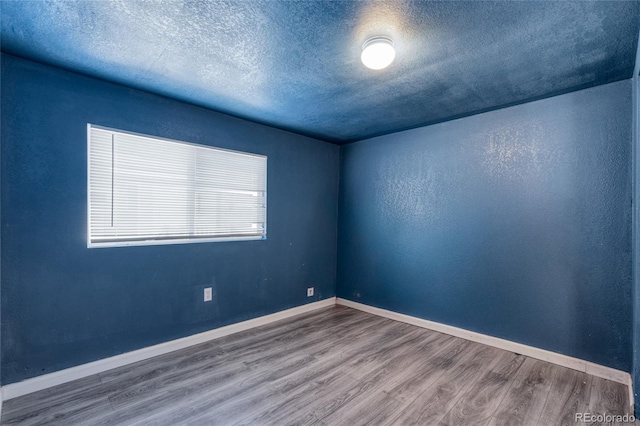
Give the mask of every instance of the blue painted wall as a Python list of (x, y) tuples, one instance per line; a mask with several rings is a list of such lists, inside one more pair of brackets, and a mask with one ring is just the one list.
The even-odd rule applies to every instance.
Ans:
[[(2, 165), (2, 271), (2, 380), (5, 384), (270, 313), (335, 295), (339, 146), (237, 119), (165, 98), (9, 56), (2, 55)], [(268, 155), (268, 240), (258, 241), (93, 249), (86, 249), (86, 122), (142, 133)], [(214, 302), (203, 303), (203, 287), (213, 286)], [(317, 297), (306, 298), (306, 287), (314, 285)]]
[(632, 82), (628, 80), (526, 104), (346, 145), (342, 149), (338, 263), (338, 296), (359, 302), (484, 333), (577, 357), (626, 371), (631, 370), (632, 264), (631, 215), (632, 173)]
[[(634, 70), (633, 85), (633, 109), (634, 173), (634, 203), (633, 214), (634, 222), (633, 227), (634, 249), (633, 316), (633, 367), (632, 372), (633, 390), (635, 398), (635, 416), (640, 419), (640, 228), (639, 230), (640, 222), (640, 85), (638, 73)], [(639, 47), (636, 63), (640, 58), (640, 45)], [(636, 70), (640, 66), (637, 63)]]

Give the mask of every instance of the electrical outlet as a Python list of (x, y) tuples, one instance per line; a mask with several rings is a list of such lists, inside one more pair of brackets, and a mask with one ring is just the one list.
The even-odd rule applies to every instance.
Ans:
[(205, 302), (213, 300), (212, 299), (212, 288), (210, 287), (204, 289), (204, 300)]
[(311, 287), (307, 288), (307, 297), (310, 297), (314, 295), (314, 287)]

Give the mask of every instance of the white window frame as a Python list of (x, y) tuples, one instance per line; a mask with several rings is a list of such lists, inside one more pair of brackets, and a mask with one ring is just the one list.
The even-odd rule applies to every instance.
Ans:
[(259, 154), (216, 147), (155, 136), (133, 132), (87, 123), (87, 224), (87, 248), (94, 248), (121, 247), (133, 246), (166, 245), (217, 242), (246, 241), (267, 240), (267, 185), (267, 173), (268, 167), (265, 167), (265, 191), (264, 196), (265, 208), (264, 235), (256, 236), (210, 237), (203, 237), (175, 238), (140, 240), (128, 240), (101, 242), (92, 242), (91, 237), (91, 194), (90, 190), (91, 168), (91, 129), (98, 129), (147, 138), (156, 139), (162, 141), (194, 146), (209, 149), (263, 158), (267, 160), (268, 156)]

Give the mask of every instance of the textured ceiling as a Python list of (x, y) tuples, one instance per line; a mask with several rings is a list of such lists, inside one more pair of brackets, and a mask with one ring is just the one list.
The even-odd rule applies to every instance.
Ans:
[[(555, 94), (632, 77), (638, 28), (638, 3), (634, 1), (529, 2), (311, 1), (64, 1), (2, 1), (1, 18), (2, 51), (154, 92), (224, 112), (331, 141), (346, 142), (436, 122)], [(396, 61), (383, 71), (367, 70), (359, 61), (362, 42), (373, 35), (387, 35), (393, 39), (397, 50)]]

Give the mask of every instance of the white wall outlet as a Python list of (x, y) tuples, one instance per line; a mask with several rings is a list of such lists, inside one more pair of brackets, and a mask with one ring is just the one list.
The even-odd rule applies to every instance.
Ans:
[(314, 287), (311, 287), (307, 288), (307, 297), (310, 297), (314, 295)]
[(213, 300), (212, 299), (212, 288), (210, 287), (204, 289), (204, 300), (205, 302)]

